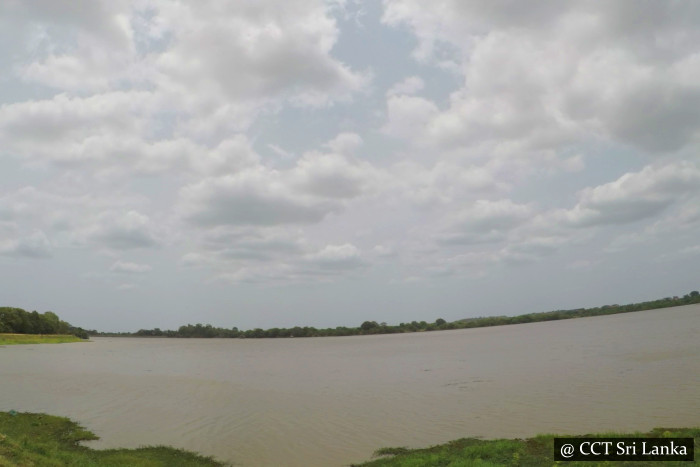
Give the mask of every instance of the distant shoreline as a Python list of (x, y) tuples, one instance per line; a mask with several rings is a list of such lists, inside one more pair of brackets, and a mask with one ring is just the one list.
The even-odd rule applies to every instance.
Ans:
[(244, 331), (234, 327), (229, 329), (200, 324), (179, 326), (178, 330), (142, 329), (134, 333), (120, 333), (87, 331), (90, 336), (105, 337), (163, 337), (186, 338), (270, 338), (331, 337), (420, 332), (475, 328), (549, 321), (616, 314), (689, 305), (700, 303), (700, 292), (693, 291), (681, 297), (668, 297), (656, 300), (622, 305), (613, 304), (599, 307), (562, 310), (524, 314), (510, 317), (504, 316), (470, 318), (449, 322), (439, 318), (434, 322), (418, 321), (396, 325), (366, 321), (357, 327), (316, 328), (307, 326), (303, 327), (262, 329), (258, 328)]

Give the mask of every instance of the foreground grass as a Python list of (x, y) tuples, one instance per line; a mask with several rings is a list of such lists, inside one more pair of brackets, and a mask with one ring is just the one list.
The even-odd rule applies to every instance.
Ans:
[[(95, 450), (79, 445), (80, 441), (94, 440), (98, 437), (67, 418), (41, 414), (10, 412), (0, 412), (0, 467), (64, 466), (81, 467), (115, 466), (154, 467), (224, 466), (213, 459), (182, 450), (162, 446), (125, 449)], [(462, 467), (531, 466), (559, 465), (592, 467), (596, 465), (615, 466), (641, 466), (658, 467), (662, 465), (676, 465), (681, 466), (700, 465), (697, 455), (695, 462), (577, 462), (565, 462), (557, 463), (553, 461), (553, 438), (558, 435), (541, 435), (533, 438), (521, 439), (482, 440), (471, 438), (462, 439), (424, 449), (388, 448), (381, 449), (374, 455), (384, 457), (361, 465), (365, 467), (396, 466), (407, 467), (439, 466)], [(700, 453), (700, 428), (682, 429), (657, 428), (647, 433), (604, 433), (585, 436), (596, 437), (691, 437), (695, 439), (695, 451)]]
[(99, 439), (94, 434), (84, 429), (74, 422), (66, 418), (41, 414), (6, 412), (0, 412), (0, 467), (23, 466), (73, 466), (77, 467), (104, 466), (162, 467), (209, 466), (223, 466), (215, 460), (182, 450), (162, 446), (131, 449), (94, 450), (77, 444), (81, 441)]
[(658, 467), (662, 465), (674, 465), (681, 466), (700, 465), (699, 453), (700, 449), (700, 428), (688, 429), (673, 429), (657, 428), (647, 433), (604, 433), (584, 436), (589, 437), (640, 437), (647, 438), (670, 437), (693, 437), (695, 441), (696, 462), (599, 462), (554, 462), (553, 457), (553, 437), (566, 437), (562, 435), (541, 435), (533, 438), (521, 439), (484, 440), (472, 438), (465, 438), (424, 449), (384, 448), (377, 451), (374, 457), (384, 457), (360, 465), (367, 467), (379, 467), (390, 466), (413, 467), (434, 466), (465, 467), (528, 466), (537, 467), (550, 465), (593, 467), (597, 465), (614, 466), (641, 466)]
[(74, 335), (50, 334), (41, 335), (37, 334), (0, 334), (0, 345), (34, 344), (53, 343), (63, 343), (80, 342), (84, 340)]

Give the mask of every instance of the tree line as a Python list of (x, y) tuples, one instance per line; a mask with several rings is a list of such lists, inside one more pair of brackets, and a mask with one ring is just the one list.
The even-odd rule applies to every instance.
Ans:
[(439, 317), (435, 322), (418, 321), (389, 325), (385, 322), (365, 321), (358, 327), (341, 327), (329, 328), (301, 327), (240, 330), (236, 327), (230, 328), (215, 327), (209, 324), (189, 324), (181, 326), (176, 330), (142, 329), (134, 333), (102, 333), (95, 331), (88, 331), (91, 335), (114, 336), (164, 337), (201, 338), (275, 338), (308, 337), (343, 336), (419, 332), (484, 327), (557, 320), (631, 312), (700, 303), (700, 292), (694, 291), (681, 297), (668, 297), (651, 301), (621, 305), (607, 305), (599, 307), (562, 310), (525, 314), (514, 316), (500, 316), (471, 318), (448, 322)]
[(31, 334), (70, 334), (85, 339), (89, 338), (87, 331), (63, 321), (54, 313), (50, 311), (39, 313), (36, 311), (29, 312), (20, 308), (6, 307), (0, 307), (0, 333)]

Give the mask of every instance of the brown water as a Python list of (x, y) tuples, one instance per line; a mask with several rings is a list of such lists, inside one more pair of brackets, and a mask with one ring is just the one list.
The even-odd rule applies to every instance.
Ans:
[(461, 437), (523, 437), (545, 432), (580, 434), (605, 430), (645, 430), (660, 426), (700, 426), (700, 305), (546, 323), (415, 334), (330, 338), (253, 340), (97, 338), (91, 343), (0, 347), (0, 410), (38, 411), (71, 417), (102, 437), (94, 447), (134, 447), (145, 444), (166, 444), (201, 452), (238, 465), (257, 466), (333, 466), (368, 460), (375, 449), (385, 446), (425, 446)]

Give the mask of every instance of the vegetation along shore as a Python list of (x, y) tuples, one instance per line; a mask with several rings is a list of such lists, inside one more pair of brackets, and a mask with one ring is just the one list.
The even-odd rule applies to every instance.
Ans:
[[(96, 450), (80, 445), (81, 441), (96, 440), (97, 436), (69, 419), (50, 415), (9, 411), (0, 413), (0, 466), (78, 466), (85, 467), (111, 465), (115, 466), (148, 467), (222, 466), (227, 465), (210, 457), (170, 447), (160, 446), (143, 447), (136, 449), (118, 449)], [(447, 465), (454, 466), (532, 466), (553, 465), (553, 439), (557, 435), (542, 435), (531, 438), (490, 440), (466, 438), (423, 449), (391, 448), (379, 449), (375, 454), (375, 459), (359, 465), (366, 467)], [(695, 438), (695, 452), (700, 449), (700, 428), (678, 429), (658, 428), (646, 433), (603, 433), (584, 436), (589, 437), (642, 437), (646, 438), (675, 437)], [(664, 465), (698, 465), (697, 458), (694, 464), (686, 462), (668, 463)], [(605, 462), (608, 466), (631, 465), (623, 462)], [(648, 465), (659, 465), (658, 461)], [(573, 466), (580, 463), (566, 463)], [(632, 463), (639, 466), (645, 463)]]
[(169, 337), (190, 338), (268, 338), (340, 336), (418, 332), (485, 327), (567, 319), (623, 313), (679, 306), (700, 303), (700, 292), (693, 291), (681, 297), (668, 297), (656, 300), (622, 305), (613, 304), (599, 307), (562, 310), (525, 314), (510, 317), (504, 316), (471, 318), (448, 322), (440, 318), (431, 323), (425, 321), (404, 323), (397, 325), (390, 325), (367, 320), (357, 327), (342, 327), (320, 329), (313, 327), (304, 327), (239, 330), (236, 326), (230, 329), (201, 324), (180, 326), (178, 330), (142, 329), (134, 333), (103, 333), (95, 331), (88, 331), (89, 335), (104, 336)]
[(144, 447), (136, 449), (119, 449), (95, 450), (79, 445), (81, 441), (95, 440), (99, 438), (67, 418), (35, 413), (10, 412), (0, 412), (0, 466), (79, 466), (83, 467), (102, 466), (157, 467), (179, 467), (220, 466), (225, 465), (211, 458), (171, 447), (158, 446)]
[[(226, 328), (198, 323), (180, 326), (177, 330), (143, 329), (133, 333), (129, 332), (116, 333), (82, 329), (59, 319), (55, 313), (48, 311), (42, 314), (36, 311), (28, 312), (20, 308), (0, 307), (0, 345), (23, 343), (72, 342), (76, 340), (67, 340), (69, 335), (87, 339), (92, 336), (133, 337), (221, 338), (275, 338), (343, 336), (402, 333), (462, 329), (548, 321), (624, 313), (694, 304), (700, 303), (700, 292), (695, 290), (681, 297), (668, 297), (650, 301), (620, 305), (616, 304), (590, 308), (583, 308), (524, 314), (515, 316), (501, 316), (470, 318), (449, 322), (440, 318), (433, 322), (415, 321), (393, 325), (367, 320), (357, 327), (318, 328), (307, 326), (301, 327), (240, 330), (236, 327)], [(24, 338), (12, 336), (18, 334), (35, 334)]]
[(83, 341), (83, 339), (74, 335), (54, 334), (48, 335), (26, 334), (0, 334), (0, 345), (36, 344), (52, 344), (78, 342)]
[(647, 433), (612, 433), (587, 434), (581, 437), (610, 437), (625, 438), (629, 437), (650, 438), (694, 438), (695, 462), (664, 462), (652, 461), (634, 462), (606, 461), (602, 463), (588, 462), (555, 462), (553, 456), (553, 438), (558, 437), (570, 437), (570, 435), (540, 435), (532, 438), (487, 440), (471, 438), (465, 438), (423, 449), (391, 448), (379, 449), (374, 456), (380, 458), (359, 465), (363, 467), (396, 467), (443, 466), (462, 467), (471, 466), (486, 467), (507, 466), (538, 467), (548, 465), (585, 466), (597, 465), (614, 466), (648, 466), (671, 465), (684, 466), (700, 464), (697, 453), (700, 448), (700, 428), (656, 428)]
[[(47, 342), (72, 342), (76, 340), (67, 340), (69, 335), (82, 339), (89, 339), (88, 334), (85, 330), (60, 319), (56, 314), (50, 311), (39, 313), (35, 311), (29, 312), (20, 308), (8, 307), (0, 307), (0, 344), (42, 343)], [(16, 336), (18, 334), (36, 336), (23, 338)]]

